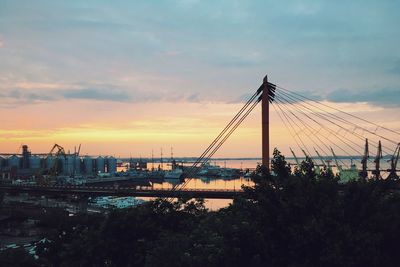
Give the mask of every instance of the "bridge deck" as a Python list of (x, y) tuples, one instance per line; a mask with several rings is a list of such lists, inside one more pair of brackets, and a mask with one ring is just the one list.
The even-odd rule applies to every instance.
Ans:
[(0, 185), (0, 191), (11, 193), (24, 193), (44, 195), (55, 195), (59, 196), (64, 195), (73, 195), (96, 196), (103, 196), (107, 195), (112, 196), (128, 196), (151, 197), (183, 197), (200, 198), (223, 199), (232, 199), (244, 194), (243, 190), (217, 189), (185, 189), (177, 191), (169, 189), (157, 189), (145, 187), (139, 187), (135, 188), (131, 187), (114, 187), (110, 186), (106, 187), (90, 186), (50, 186), (28, 185)]

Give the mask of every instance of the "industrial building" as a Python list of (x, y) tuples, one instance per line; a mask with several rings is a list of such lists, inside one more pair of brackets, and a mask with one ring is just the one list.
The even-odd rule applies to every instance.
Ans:
[(23, 179), (30, 179), (43, 174), (48, 174), (51, 172), (56, 176), (64, 176), (73, 177), (78, 176), (89, 177), (93, 177), (100, 173), (108, 173), (113, 176), (117, 169), (117, 159), (111, 156), (104, 157), (100, 156), (96, 157), (86, 156), (80, 157), (77, 152), (72, 154), (58, 153), (52, 153), (53, 149), (49, 154), (32, 154), (27, 145), (22, 145), (22, 154), (0, 154), (0, 179), (6, 180)]

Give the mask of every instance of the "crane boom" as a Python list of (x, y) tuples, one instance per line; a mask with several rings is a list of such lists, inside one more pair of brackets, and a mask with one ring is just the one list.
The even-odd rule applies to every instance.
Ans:
[(366, 138), (365, 146), (364, 150), (364, 154), (362, 159), (361, 161), (362, 165), (362, 169), (360, 173), (359, 174), (361, 179), (366, 180), (368, 177), (367, 167), (367, 163), (369, 156), (368, 139)]
[(342, 167), (343, 166), (339, 165), (337, 157), (332, 147), (330, 147), (331, 151), (335, 161), (335, 163), (340, 173), (342, 171)]
[(300, 168), (300, 164), (298, 159), (293, 150), (290, 148), (290, 150), (295, 160), (298, 167), (299, 168)]
[(389, 175), (387, 179), (396, 180), (400, 179), (399, 178), (399, 176), (397, 174), (397, 165), (400, 154), (400, 144), (399, 142), (390, 160), (391, 164), (391, 168), (387, 171), (389, 171)]
[(375, 164), (375, 169), (373, 173), (375, 177), (375, 179), (381, 179), (380, 172), (380, 161), (382, 157), (382, 148), (381, 141), (379, 141), (377, 150), (377, 154), (374, 160)]
[(50, 151), (46, 156), (42, 162), (46, 163), (48, 158), (52, 156), (55, 156), (55, 158), (51, 165), (45, 167), (44, 164), (40, 170), (39, 170), (37, 174), (38, 182), (40, 184), (47, 184), (50, 182), (47, 177), (46, 179), (43, 174), (47, 174), (50, 175), (50, 180), (53, 176), (53, 178), (58, 175), (59, 168), (58, 164), (59, 166), (58, 160), (60, 156), (66, 157), (65, 151), (63, 147), (55, 143)]
[(324, 167), (326, 167), (326, 164), (322, 157), (316, 149), (314, 148), (315, 151), (318, 156)]

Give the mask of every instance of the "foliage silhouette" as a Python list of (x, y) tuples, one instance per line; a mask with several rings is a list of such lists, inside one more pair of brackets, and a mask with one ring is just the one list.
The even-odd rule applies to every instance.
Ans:
[(400, 238), (400, 197), (397, 181), (353, 181), (343, 185), (338, 183), (339, 178), (329, 169), (324, 168), (317, 173), (312, 160), (308, 157), (294, 172), (279, 151), (275, 149), (270, 174), (264, 167), (258, 167), (253, 177), (255, 187), (244, 187), (246, 197), (235, 199), (231, 205), (218, 211), (209, 211), (205, 208), (203, 200), (180, 199), (172, 203), (159, 199), (134, 208), (112, 211), (106, 216), (93, 216), (85, 215), (53, 221), (58, 229), (57, 233), (46, 237), (53, 241), (42, 244), (38, 249), (39, 259), (37, 263), (43, 266), (242, 266), (400, 266), (400, 259), (397, 252), (397, 242)]

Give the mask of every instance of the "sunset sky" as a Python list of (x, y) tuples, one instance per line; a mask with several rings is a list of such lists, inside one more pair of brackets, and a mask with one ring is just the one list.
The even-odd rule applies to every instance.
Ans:
[[(0, 0), (0, 152), (16, 153), (21, 144), (28, 144), (33, 152), (48, 152), (55, 142), (69, 150), (82, 143), (81, 154), (147, 157), (163, 148), (167, 155), (171, 146), (176, 156), (199, 156), (202, 152), (262, 82), (266, 73), (271, 81), (288, 89), (325, 101), (331, 105), (382, 124), (400, 132), (400, 1), (207, 1), (185, 0), (157, 1), (30, 1)], [(225, 157), (258, 157), (261, 153), (261, 114), (259, 106), (254, 111), (216, 156)], [(286, 154), (293, 141), (276, 114), (271, 112), (271, 146), (277, 146)]]

